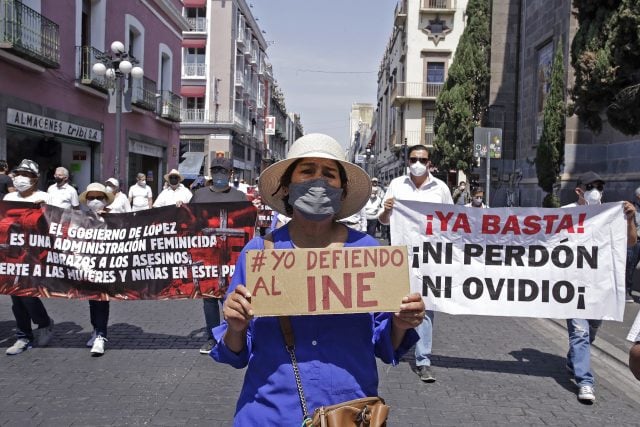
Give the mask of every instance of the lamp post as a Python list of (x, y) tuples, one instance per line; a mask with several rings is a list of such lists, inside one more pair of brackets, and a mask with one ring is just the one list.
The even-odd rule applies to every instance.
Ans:
[(114, 41), (111, 45), (111, 54), (105, 53), (97, 54), (96, 59), (101, 62), (95, 63), (92, 67), (93, 72), (98, 76), (104, 76), (114, 84), (115, 89), (114, 94), (109, 96), (115, 96), (115, 148), (114, 177), (120, 181), (120, 172), (121, 132), (122, 99), (124, 82), (129, 74), (135, 79), (141, 79), (143, 76), (143, 68), (134, 65), (138, 63), (134, 57), (125, 52), (125, 48), (123, 43), (119, 41)]
[(365, 157), (366, 172), (371, 176), (372, 176), (370, 164), (374, 157), (375, 157), (370, 148), (366, 148)]

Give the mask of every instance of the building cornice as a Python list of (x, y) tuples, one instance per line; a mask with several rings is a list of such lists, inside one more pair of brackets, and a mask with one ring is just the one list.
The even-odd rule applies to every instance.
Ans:
[(181, 11), (177, 9), (169, 0), (149, 0), (157, 6), (161, 11), (165, 13), (178, 28), (181, 31), (190, 31), (190, 26), (186, 18), (182, 16)]

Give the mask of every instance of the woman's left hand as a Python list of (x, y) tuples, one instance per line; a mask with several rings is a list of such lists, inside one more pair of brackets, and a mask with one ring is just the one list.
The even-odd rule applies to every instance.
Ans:
[(394, 327), (403, 330), (414, 328), (421, 324), (424, 319), (425, 313), (425, 306), (422, 297), (419, 293), (413, 293), (404, 297), (399, 312), (394, 313), (393, 322)]

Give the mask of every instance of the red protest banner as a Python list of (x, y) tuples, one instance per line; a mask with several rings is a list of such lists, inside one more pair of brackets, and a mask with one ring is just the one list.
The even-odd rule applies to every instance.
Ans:
[(125, 214), (107, 214), (101, 217), (75, 210), (21, 203), (0, 202), (0, 294), (26, 296), (75, 298), (99, 300), (122, 299), (158, 299), (220, 297), (226, 290), (242, 248), (253, 236), (256, 220), (256, 210), (250, 202), (198, 204), (165, 207)]

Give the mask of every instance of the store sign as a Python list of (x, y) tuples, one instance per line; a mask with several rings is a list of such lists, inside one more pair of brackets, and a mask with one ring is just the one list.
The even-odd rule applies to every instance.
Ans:
[(81, 126), (72, 123), (9, 108), (7, 110), (7, 124), (66, 136), (86, 140), (97, 142), (102, 142), (102, 131), (97, 129)]
[(265, 119), (265, 134), (268, 135), (275, 135), (276, 121), (276, 120), (275, 116), (266, 116)]
[(134, 140), (129, 141), (129, 152), (148, 156), (152, 157), (161, 158), (163, 157), (163, 148), (161, 147), (149, 144)]

